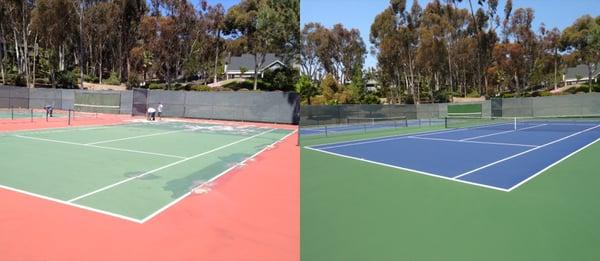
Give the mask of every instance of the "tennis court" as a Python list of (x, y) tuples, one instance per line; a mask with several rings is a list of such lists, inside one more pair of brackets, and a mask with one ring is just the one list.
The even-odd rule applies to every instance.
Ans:
[(600, 140), (600, 117), (590, 116), (572, 117), (487, 118), (479, 117), (460, 117), (446, 118), (445, 123), (446, 129), (434, 131), (325, 144), (306, 147), (309, 149), (329, 154), (444, 179), (508, 192), (513, 190), (555, 165)]
[(245, 163), (294, 132), (290, 130), (247, 124), (225, 124), (178, 121), (147, 122), (143, 119), (132, 122), (115, 125), (61, 128), (31, 131), (8, 132), (0, 135), (3, 172), (0, 176), (0, 187), (6, 189), (139, 223), (146, 222), (192, 193), (195, 189), (202, 188), (223, 175)]

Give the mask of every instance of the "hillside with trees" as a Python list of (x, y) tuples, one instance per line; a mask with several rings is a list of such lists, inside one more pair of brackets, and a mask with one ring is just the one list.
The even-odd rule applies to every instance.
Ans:
[[(593, 82), (592, 73), (600, 62), (600, 16), (595, 17), (587, 15), (579, 18), (571, 25), (562, 31), (556, 28), (548, 28), (543, 24), (538, 28), (534, 28), (535, 9), (527, 8), (513, 9), (512, 0), (507, 0), (505, 6), (499, 6), (498, 0), (432, 0), (425, 6), (421, 6), (418, 1), (391, 0), (388, 7), (373, 18), (370, 33), (371, 52), (377, 59), (376, 68), (363, 68), (364, 56), (368, 53), (356, 29), (344, 29), (342, 24), (328, 29), (317, 23), (307, 23), (302, 32), (302, 74), (312, 81), (312, 90), (304, 93), (313, 94), (312, 100), (321, 103), (363, 103), (369, 101), (376, 102), (380, 99), (364, 99), (374, 95), (390, 103), (418, 103), (447, 102), (453, 97), (500, 97), (552, 95), (551, 91), (561, 86), (565, 68), (583, 64), (587, 66), (589, 72), (581, 77), (589, 78), (588, 83), (575, 88), (570, 92), (583, 92), (600, 91), (600, 86)], [(364, 82), (375, 81), (379, 87), (376, 92), (352, 92), (353, 85), (361, 85), (358, 89), (364, 89)], [(328, 94), (333, 85), (340, 95), (356, 93), (352, 98), (338, 99)]]
[(226, 58), (247, 53), (256, 55), (260, 67), (260, 59), (267, 53), (277, 53), (289, 66), (267, 74), (262, 80), (256, 74), (249, 85), (255, 89), (292, 90), (298, 76), (292, 64), (297, 63), (299, 39), (299, 0), (270, 1), (266, 0), (243, 0), (227, 10), (220, 4), (211, 5), (208, 1), (132, 0), (31, 0), (27, 1), (0, 1), (0, 83), (5, 84), (34, 87), (85, 88), (85, 83), (117, 85), (124, 84), (128, 87), (143, 87), (147, 88), (207, 90), (207, 84), (222, 80)]

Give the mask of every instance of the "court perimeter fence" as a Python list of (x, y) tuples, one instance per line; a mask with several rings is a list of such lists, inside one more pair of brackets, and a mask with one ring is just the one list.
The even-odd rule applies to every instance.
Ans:
[(136, 114), (133, 108), (134, 104), (145, 103), (147, 107), (155, 107), (160, 103), (164, 104), (163, 116), (168, 117), (226, 120), (291, 124), (299, 124), (300, 115), (299, 94), (291, 92), (203, 92), (144, 90), (147, 94), (144, 101), (134, 100), (134, 91), (102, 91), (63, 89), (30, 88), (0, 85), (0, 108), (42, 108), (47, 105), (53, 105), (54, 108), (66, 110), (77, 110), (95, 112), (127, 114)]
[[(561, 116), (600, 115), (600, 93), (580, 94), (552, 96), (543, 97), (497, 98), (480, 102), (464, 103), (460, 104), (481, 104), (482, 117), (524, 117), (547, 116)], [(300, 126), (306, 126), (344, 124), (347, 118), (360, 117), (374, 118), (405, 117), (409, 119), (428, 119), (443, 118), (448, 116), (448, 103), (440, 103), (438, 104), (418, 104), (396, 105), (303, 105), (301, 109)]]

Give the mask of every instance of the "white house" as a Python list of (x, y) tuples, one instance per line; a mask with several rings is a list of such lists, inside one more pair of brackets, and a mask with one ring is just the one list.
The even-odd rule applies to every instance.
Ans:
[[(569, 85), (588, 82), (589, 78), (588, 77), (588, 69), (587, 65), (580, 64), (575, 67), (571, 67), (566, 69), (565, 73), (563, 75), (563, 81), (565, 85)], [(596, 82), (600, 74), (600, 64), (592, 65), (592, 77)]]
[[(250, 54), (244, 54), (241, 56), (235, 56), (231, 57), (226, 61), (225, 68), (226, 80), (238, 78), (251, 78), (254, 76), (255, 64), (255, 59), (254, 55)], [(258, 72), (261, 78), (264, 76), (264, 72), (268, 70), (275, 70), (280, 68), (285, 67), (285, 65), (280, 58), (279, 58), (274, 54), (265, 54), (265, 61), (259, 69), (258, 67)], [(260, 57), (259, 58), (259, 64), (260, 62)]]

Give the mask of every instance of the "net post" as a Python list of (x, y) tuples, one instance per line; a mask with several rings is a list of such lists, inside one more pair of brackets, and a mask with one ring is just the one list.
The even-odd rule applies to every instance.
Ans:
[(33, 122), (33, 109), (30, 109), (30, 121)]
[(70, 108), (68, 111), (68, 124), (70, 127), (71, 123), (72, 111)]
[(405, 127), (408, 127), (408, 118), (406, 117), (405, 116), (403, 120), (405, 124)]
[(11, 120), (14, 120), (14, 108), (12, 107), (10, 108), (11, 114)]
[(328, 130), (327, 125), (323, 125), (325, 126), (325, 136), (328, 136)]
[(514, 117), (514, 129), (516, 132), (517, 128), (517, 117)]
[(444, 117), (444, 122), (445, 128), (448, 128), (448, 117)]

